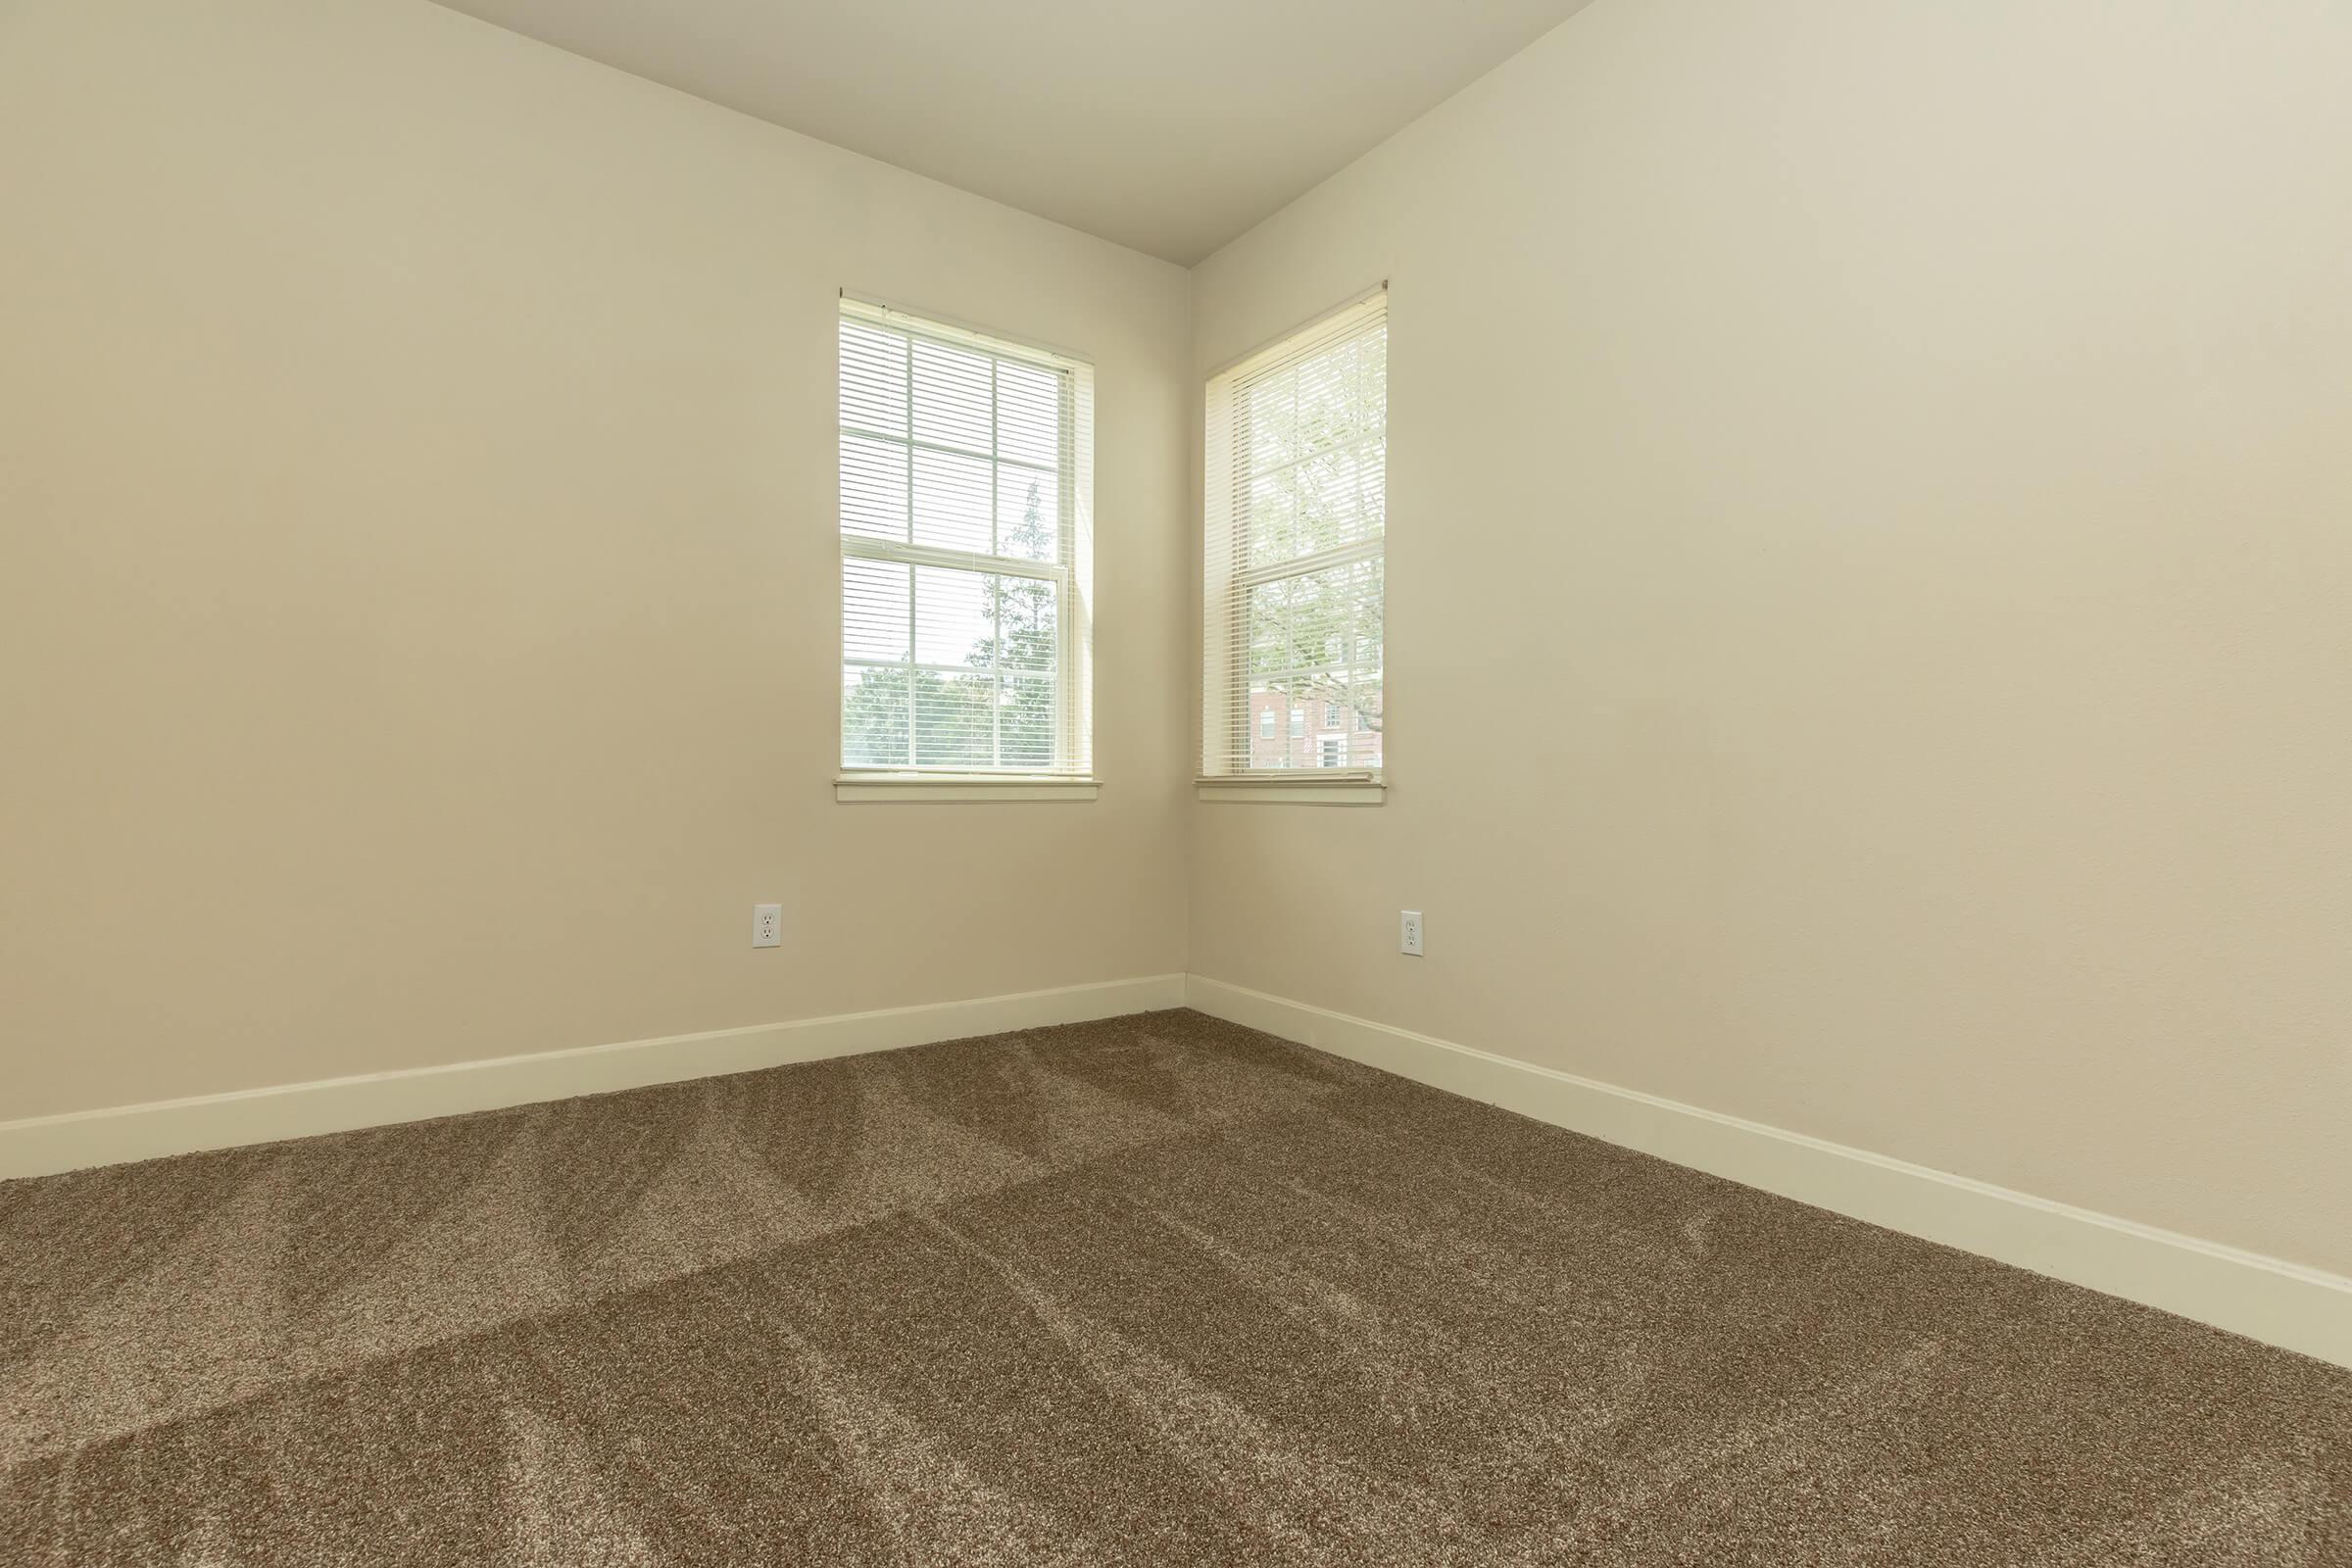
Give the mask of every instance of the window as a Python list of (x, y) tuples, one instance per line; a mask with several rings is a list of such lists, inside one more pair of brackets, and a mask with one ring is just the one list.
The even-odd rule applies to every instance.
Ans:
[[(1203, 776), (1214, 781), (1299, 767), (1377, 773), (1382, 769), (1385, 584), (1386, 310), (1384, 290), (1324, 318), (1213, 378), (1207, 388), (1204, 580)], [(1290, 705), (1293, 736), (1303, 734), (1305, 704), (1322, 702), (1327, 725), (1338, 728), (1343, 710), (1354, 713), (1354, 725), (1314, 748), (1252, 755), (1248, 720), (1252, 707)]]
[(1259, 715), (1259, 734), (1266, 739), (1271, 739), (1275, 737), (1277, 715), (1273, 708), (1268, 707), (1261, 710)]
[(1088, 645), (1091, 371), (1081, 362), (844, 298), (839, 320), (839, 517), (843, 597), (842, 769), (902, 773), (1083, 775), (1089, 767)]

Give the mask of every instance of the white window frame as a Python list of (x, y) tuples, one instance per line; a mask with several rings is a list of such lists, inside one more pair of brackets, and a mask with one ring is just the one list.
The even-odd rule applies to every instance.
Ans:
[[(1061, 423), (1068, 443), (1056, 462), (1058, 541), (1052, 564), (848, 533), (834, 514), (842, 575), (836, 582), (836, 609), (846, 613), (847, 564), (856, 559), (1051, 581), (1055, 587), (1054, 759), (1049, 769), (980, 767), (864, 766), (838, 760), (836, 799), (843, 802), (1082, 801), (1095, 799), (1100, 789), (1091, 759), (1093, 367), (1081, 356), (991, 332), (939, 317), (842, 292), (838, 318), (871, 324), (910, 340), (923, 340), (1051, 370), (1060, 378)], [(992, 451), (983, 454), (917, 438), (911, 429), (912, 374), (909, 366), (909, 424), (898, 431), (874, 430), (837, 416), (838, 434), (907, 448), (911, 485), (913, 452), (933, 450), (1029, 466)], [(912, 659), (890, 661), (849, 657), (835, 638), (836, 680), (852, 668), (939, 669)], [(843, 760), (848, 742), (837, 706), (835, 757)], [(914, 735), (913, 687), (909, 682), (908, 734)], [(969, 674), (966, 666), (950, 666), (949, 673)]]
[[(1202, 770), (1196, 778), (1197, 797), (1203, 802), (1318, 805), (1379, 806), (1388, 787), (1385, 747), (1380, 766), (1334, 770), (1312, 767), (1212, 773), (1208, 769), (1210, 737), (1234, 723), (1237, 710), (1242, 714), (1239, 734), (1249, 743), (1247, 714), (1250, 693), (1246, 682), (1237, 687), (1233, 670), (1218, 666), (1218, 650), (1228, 646), (1229, 590), (1237, 581), (1294, 575), (1358, 559), (1386, 559), (1386, 537), (1333, 552), (1326, 558), (1301, 558), (1277, 567), (1236, 577), (1214, 548), (1217, 526), (1210, 519), (1231, 505), (1231, 451), (1219, 451), (1219, 390), (1239, 373), (1346, 317), (1377, 305), (1385, 331), (1388, 285), (1385, 281), (1228, 364), (1208, 378), (1206, 429), (1203, 450), (1204, 549), (1202, 727)], [(1383, 706), (1386, 710), (1388, 637), (1383, 625)], [(1351, 706), (1357, 729), (1370, 730), (1370, 717)], [(1286, 750), (1293, 744), (1295, 731), (1282, 736)]]

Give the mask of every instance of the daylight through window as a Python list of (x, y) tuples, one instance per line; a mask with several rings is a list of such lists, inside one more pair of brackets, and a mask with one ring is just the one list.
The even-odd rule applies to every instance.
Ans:
[(1386, 408), (1385, 290), (1319, 321), (1211, 380), (1206, 394), (1203, 775), (1214, 777), (1312, 768), (1380, 773), (1384, 763), (1384, 599)]
[(840, 319), (840, 527), (843, 596), (843, 769), (956, 773), (1082, 773), (1087, 770), (1088, 496), (1083, 455), (1090, 442), (1091, 374), (1082, 363), (845, 298)]

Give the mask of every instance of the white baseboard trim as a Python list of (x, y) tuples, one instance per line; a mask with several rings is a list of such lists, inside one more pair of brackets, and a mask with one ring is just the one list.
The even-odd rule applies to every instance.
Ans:
[(2171, 1312), (2343, 1366), (2352, 1367), (2352, 1279), (1570, 1074), (1193, 974), (1186, 995), (1196, 1009), (1475, 1100), (1827, 1209)]
[(1076, 1022), (1184, 1004), (1185, 976), (1169, 974), (955, 1002), (854, 1013), (364, 1075), (0, 1122), (0, 1178), (20, 1177), (479, 1111), (1056, 1023)]

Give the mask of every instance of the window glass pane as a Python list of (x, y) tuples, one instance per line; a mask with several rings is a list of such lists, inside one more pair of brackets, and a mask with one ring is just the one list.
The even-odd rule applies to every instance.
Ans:
[(904, 668), (851, 668), (844, 672), (843, 763), (849, 766), (907, 767), (911, 760), (908, 745), (908, 671)]
[(992, 448), (992, 361), (983, 354), (918, 339), (913, 341), (913, 434), (917, 439), (970, 449), (984, 455)]
[(1377, 538), (1385, 528), (1385, 332), (1338, 345), (1237, 393), (1247, 481), (1239, 500), (1245, 561), (1254, 568)]
[(1300, 498), (1296, 467), (1284, 467), (1270, 474), (1257, 475), (1250, 483), (1244, 522), (1248, 548), (1247, 562), (1252, 567), (1261, 567), (1297, 558), (1307, 551), (1299, 542)]
[(1343, 664), (1376, 665), (1382, 661), (1383, 562), (1376, 558), (1260, 583), (1250, 588), (1247, 601), (1248, 668), (1251, 673), (1274, 674)]
[(1297, 453), (1304, 454), (1349, 441), (1367, 427), (1361, 375), (1360, 341), (1348, 341), (1300, 366), (1297, 373), (1295, 441)]
[(1053, 563), (1058, 558), (1058, 484), (1055, 474), (1002, 464), (997, 469), (997, 555), (1014, 559)]
[(907, 449), (902, 445), (880, 442), (843, 433), (840, 448), (840, 513), (842, 533), (905, 541), (907, 536)]
[(1376, 728), (1355, 736), (1357, 726), (1376, 726), (1379, 697), (1383, 564), (1377, 558), (1255, 585), (1248, 594), (1247, 705), (1261, 715), (1248, 766), (1280, 767), (1322, 765), (1324, 753), (1308, 741), (1309, 720), (1319, 710), (1326, 728), (1346, 727), (1335, 765), (1365, 768), (1379, 763)]
[(1248, 564), (1255, 568), (1379, 537), (1385, 530), (1385, 437), (1374, 436), (1315, 453), (1301, 461), (1250, 478), (1245, 519)]
[(910, 568), (904, 564), (852, 558), (843, 562), (844, 599), (844, 658), (852, 660), (906, 661), (910, 651)]
[(913, 506), (912, 536), (915, 544), (984, 554), (990, 551), (991, 527), (990, 463), (982, 459), (919, 449), (913, 453)]
[(922, 566), (914, 569), (914, 661), (919, 663), (986, 667), (990, 664), (994, 609), (991, 576), (957, 569)]
[(1261, 471), (1293, 461), (1299, 453), (1296, 437), (1296, 370), (1258, 381), (1241, 392), (1238, 414), (1244, 457), (1250, 471)]
[(1330, 549), (1378, 535), (1385, 524), (1385, 437), (1327, 449), (1302, 461), (1293, 470), (1298, 501), (1298, 544), (1299, 553)]
[[(1250, 728), (1249, 767), (1258, 769), (1326, 766), (1359, 769), (1382, 765), (1380, 725), (1381, 674), (1377, 668), (1354, 668), (1290, 678), (1253, 680), (1244, 701), (1257, 718)], [(1309, 733), (1315, 704), (1337, 705), (1345, 723), (1335, 731)]]
[(1284, 679), (1253, 681), (1246, 697), (1249, 707), (1261, 714), (1260, 722), (1250, 737), (1249, 766), (1261, 769), (1297, 766), (1301, 744), (1292, 726), (1292, 715), (1296, 709), (1291, 681)]
[(1352, 669), (1326, 677), (1327, 685), (1350, 719), (1347, 729), (1343, 765), (1352, 768), (1379, 768), (1382, 764), (1380, 714), (1382, 696), (1382, 673), (1377, 667)]
[(1054, 681), (1050, 678), (1009, 675), (1004, 680), (1000, 703), (1001, 766), (1038, 769), (1053, 765), (1055, 712)]
[(984, 673), (949, 673), (919, 669), (914, 674), (915, 765), (927, 767), (984, 767), (994, 765), (996, 678)]
[(1257, 683), (1247, 692), (1246, 700), (1250, 708), (1259, 713), (1259, 722), (1250, 733), (1249, 766), (1254, 768), (1267, 768), (1279, 765), (1283, 750), (1281, 728), (1283, 717), (1287, 712), (1287, 701), (1262, 683)]
[(1008, 670), (1035, 670), (1052, 674), (1059, 660), (1055, 629), (1060, 625), (1060, 589), (1041, 578), (1006, 577), (995, 579), (998, 589), (998, 662)]
[(1057, 665), (1058, 588), (1053, 581), (1005, 576), (993, 579), (997, 592), (995, 624), (999, 662), (1004, 668), (1051, 673)]
[(1257, 674), (1287, 671), (1296, 666), (1292, 635), (1294, 579), (1283, 578), (1257, 584), (1248, 590), (1245, 605), (1248, 672)]
[(1059, 465), (1059, 425), (1062, 377), (1052, 371), (1000, 361), (997, 371), (997, 456), (1054, 467)]

